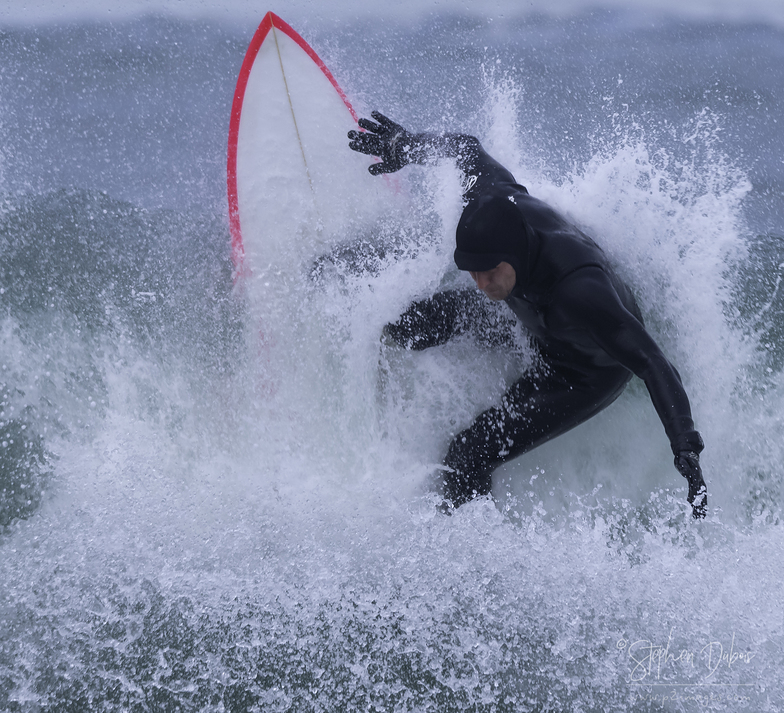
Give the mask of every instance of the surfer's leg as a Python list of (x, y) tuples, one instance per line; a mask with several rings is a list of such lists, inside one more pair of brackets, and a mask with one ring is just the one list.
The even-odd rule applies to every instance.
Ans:
[(569, 430), (593, 416), (614, 401), (623, 390), (631, 375), (625, 369), (605, 369), (589, 375), (581, 374), (580, 385), (576, 385), (572, 375), (552, 370), (546, 375), (533, 374), (516, 381), (505, 394), (500, 405), (483, 412), (470, 427), (457, 435), (450, 444), (444, 463), (447, 469), (443, 476), (444, 496), (456, 506), (490, 492), (492, 472), (496, 467)]

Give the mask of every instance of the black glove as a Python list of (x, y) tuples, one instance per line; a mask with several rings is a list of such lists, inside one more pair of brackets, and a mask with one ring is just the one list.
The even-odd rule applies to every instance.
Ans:
[(692, 506), (694, 519), (703, 519), (707, 513), (707, 489), (700, 466), (698, 453), (684, 450), (679, 452), (675, 457), (675, 466), (681, 474), (688, 481), (689, 489), (687, 500)]
[(412, 148), (413, 135), (408, 132), (401, 126), (374, 110), (371, 115), (378, 123), (372, 122), (366, 119), (359, 119), (358, 124), (365, 132), (353, 131), (347, 132), (350, 140), (349, 147), (356, 151), (381, 158), (381, 163), (372, 164), (368, 169), (372, 175), (395, 172), (409, 163), (411, 159), (408, 155)]

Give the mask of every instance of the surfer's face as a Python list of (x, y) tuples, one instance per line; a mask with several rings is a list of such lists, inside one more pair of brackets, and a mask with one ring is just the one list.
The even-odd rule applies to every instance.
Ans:
[(482, 291), (492, 300), (497, 301), (506, 299), (514, 288), (516, 281), (516, 273), (512, 265), (506, 262), (502, 262), (491, 270), (478, 272), (472, 271), (469, 273), (476, 283), (478, 288)]

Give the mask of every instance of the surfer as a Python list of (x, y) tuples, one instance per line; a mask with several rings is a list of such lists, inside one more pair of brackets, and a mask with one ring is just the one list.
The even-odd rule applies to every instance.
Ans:
[[(504, 301), (529, 333), (538, 353), (537, 366), (509, 387), (500, 404), (480, 414), (471, 425), (453, 439), (444, 458), (443, 489), (447, 509), (460, 506), (476, 496), (490, 494), (492, 472), (500, 464), (522, 454), (586, 421), (617, 399), (634, 373), (644, 381), (670, 442), (676, 468), (688, 482), (688, 500), (695, 518), (706, 517), (707, 491), (698, 459), (704, 443), (693, 422), (689, 402), (679, 375), (646, 330), (639, 309), (628, 287), (619, 279), (599, 245), (546, 204), (530, 195), (503, 166), (488, 155), (475, 137), (457, 134), (413, 134), (376, 111), (372, 120), (360, 119), (361, 131), (349, 131), (350, 149), (382, 159), (368, 168), (372, 175), (394, 172), (410, 163), (425, 164), (451, 157), (465, 176), (465, 206), (457, 228), (454, 260), (459, 269), (470, 273), (480, 291), (495, 302)], [(402, 347), (421, 349), (444, 343), (453, 336), (468, 331), (482, 313), (476, 304), (476, 291), (446, 291), (414, 304), (384, 332)]]

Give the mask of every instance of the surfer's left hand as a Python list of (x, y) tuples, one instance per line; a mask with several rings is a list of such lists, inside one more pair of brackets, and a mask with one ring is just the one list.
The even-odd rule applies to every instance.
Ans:
[(378, 123), (363, 118), (358, 120), (358, 125), (366, 131), (360, 132), (353, 130), (348, 132), (349, 146), (353, 150), (380, 158), (382, 162), (373, 164), (368, 169), (371, 174), (376, 175), (397, 171), (409, 163), (410, 159), (407, 155), (411, 148), (411, 141), (412, 135), (401, 126), (378, 112), (374, 111), (370, 114)]
[(703, 519), (707, 513), (707, 488), (702, 473), (699, 461), (699, 455), (693, 451), (681, 451), (675, 457), (675, 465), (681, 475), (687, 479), (689, 487), (687, 499), (692, 506), (694, 519)]

